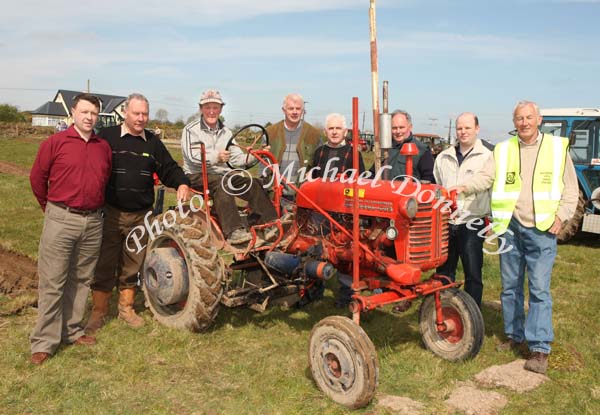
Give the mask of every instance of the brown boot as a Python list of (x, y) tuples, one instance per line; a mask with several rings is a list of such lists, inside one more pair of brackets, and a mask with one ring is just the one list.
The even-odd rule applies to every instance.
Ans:
[(139, 316), (135, 312), (133, 307), (135, 298), (135, 288), (125, 288), (120, 291), (118, 307), (118, 317), (126, 322), (130, 327), (137, 328), (144, 326), (144, 320)]
[(112, 292), (107, 292), (95, 290), (92, 290), (92, 312), (85, 328), (85, 333), (90, 336), (94, 336), (99, 329), (103, 326), (105, 322), (104, 320), (108, 313), (108, 308)]
[(547, 370), (548, 366), (548, 354), (540, 352), (533, 352), (530, 358), (525, 362), (524, 369), (541, 374), (545, 374)]

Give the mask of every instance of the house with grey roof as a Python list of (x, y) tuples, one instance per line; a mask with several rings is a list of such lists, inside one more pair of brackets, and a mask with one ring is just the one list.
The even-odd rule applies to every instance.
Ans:
[[(32, 126), (55, 126), (63, 121), (69, 126), (73, 121), (71, 111), (74, 98), (82, 91), (58, 90), (53, 100), (47, 102), (32, 112)], [(102, 127), (120, 124), (124, 120), (123, 107), (126, 97), (92, 93), (100, 99), (101, 107), (97, 127)]]

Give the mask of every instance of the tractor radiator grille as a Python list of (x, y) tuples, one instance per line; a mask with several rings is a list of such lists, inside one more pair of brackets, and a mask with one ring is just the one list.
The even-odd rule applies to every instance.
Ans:
[[(427, 204), (420, 204), (416, 216), (411, 223), (409, 230), (409, 241), (408, 261), (411, 263), (421, 263), (434, 261), (442, 256), (446, 256), (448, 251), (448, 221), (449, 213), (445, 212), (443, 213), (438, 209), (434, 210), (432, 202)], [(437, 235), (441, 236), (438, 239)]]

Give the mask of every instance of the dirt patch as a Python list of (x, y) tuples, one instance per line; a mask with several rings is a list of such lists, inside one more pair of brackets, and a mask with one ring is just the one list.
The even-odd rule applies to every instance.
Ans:
[(425, 408), (424, 404), (409, 398), (397, 396), (387, 395), (382, 395), (377, 398), (377, 406), (384, 408), (390, 411), (395, 414), (404, 415), (417, 415), (422, 414)]
[(548, 379), (546, 376), (529, 371), (524, 369), (525, 360), (520, 359), (504, 365), (494, 365), (484, 370), (475, 376), (475, 380), (481, 385), (487, 387), (505, 387), (520, 393), (534, 389), (539, 386)]
[(452, 392), (449, 398), (445, 401), (448, 406), (463, 412), (468, 415), (493, 415), (497, 414), (508, 404), (508, 400), (504, 395), (491, 391), (483, 391), (478, 389), (470, 382), (459, 383), (457, 388)]
[(6, 295), (13, 298), (20, 295), (37, 290), (38, 283), (37, 266), (36, 262), (29, 258), (23, 255), (8, 251), (0, 247), (0, 294)]
[(9, 174), (19, 176), (29, 176), (30, 172), (30, 170), (16, 164), (4, 161), (0, 161), (0, 173), (7, 174)]

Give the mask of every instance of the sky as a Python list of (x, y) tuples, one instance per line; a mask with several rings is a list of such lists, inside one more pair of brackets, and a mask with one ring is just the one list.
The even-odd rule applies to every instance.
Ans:
[[(306, 121), (323, 125), (326, 114), (339, 111), (351, 121), (351, 99), (359, 97), (359, 127), (369, 129), (372, 125), (372, 106), (369, 16), (369, 0), (164, 0), (87, 2), (23, 0), (12, 2), (0, 0), (0, 102), (18, 106), (22, 110), (32, 110), (53, 99), (57, 89), (85, 90), (89, 79), (92, 92), (125, 96), (133, 92), (143, 93), (150, 101), (151, 117), (160, 109), (167, 110), (171, 122), (195, 114), (201, 92), (212, 87), (220, 91), (226, 103), (223, 113), (227, 125), (281, 121), (282, 98), (291, 91), (302, 94), (306, 102)], [(380, 98), (383, 80), (389, 81), (389, 108), (407, 110), (413, 116), (414, 132), (448, 135), (449, 121), (466, 110), (479, 115), (482, 137), (497, 143), (513, 128), (510, 114), (517, 101), (525, 99), (537, 102), (541, 108), (574, 107), (600, 107), (600, 55), (598, 47), (600, 36), (600, 0), (509, 0), (499, 1), (421, 0), (376, 0), (377, 39)]]

